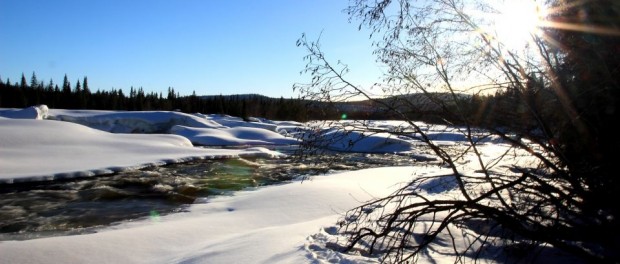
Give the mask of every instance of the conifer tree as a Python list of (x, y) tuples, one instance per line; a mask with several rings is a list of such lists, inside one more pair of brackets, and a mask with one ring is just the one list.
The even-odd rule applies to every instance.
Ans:
[(174, 100), (176, 96), (175, 93), (174, 88), (170, 87), (168, 88), (168, 92), (167, 99), (170, 100)]
[(62, 89), (62, 92), (66, 94), (70, 94), (71, 92), (71, 88), (70, 83), (66, 74), (65, 73), (64, 77)]
[(48, 84), (46, 90), (47, 88), (48, 92), (51, 92), (49, 93), (53, 92), (54, 88), (54, 84), (53, 79), (50, 78), (50, 80)]
[(75, 92), (77, 95), (81, 94), (82, 90), (81, 84), (79, 79), (78, 78), (75, 88)]
[(34, 71), (33, 71), (31, 79), (30, 86), (31, 88), (35, 88), (39, 86), (39, 84), (38, 80)]
[(83, 90), (84, 94), (89, 95), (91, 94), (91, 92), (88, 85), (87, 77), (85, 76), (83, 79)]
[(27, 88), (27, 82), (25, 77), (23, 73), (22, 73), (20, 85), (20, 87), (22, 90), (26, 88)]

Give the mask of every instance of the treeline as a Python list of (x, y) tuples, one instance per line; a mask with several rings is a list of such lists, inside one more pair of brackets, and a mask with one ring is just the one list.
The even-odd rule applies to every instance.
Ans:
[(22, 73), (20, 81), (12, 83), (8, 78), (4, 82), (0, 76), (0, 108), (22, 108), (34, 105), (45, 104), (50, 108), (65, 109), (123, 110), (134, 111), (147, 111), (151, 110), (180, 111), (188, 113), (221, 114), (243, 117), (262, 117), (274, 120), (289, 120), (304, 121), (309, 119), (306, 109), (307, 102), (299, 99), (271, 98), (259, 95), (203, 96), (198, 96), (194, 93), (189, 96), (181, 96), (170, 86), (166, 94), (154, 92), (145, 92), (142, 87), (137, 88), (131, 87), (128, 92), (118, 89), (90, 91), (87, 77), (79, 79), (72, 85), (65, 74), (62, 84), (58, 85), (52, 80), (46, 83), (38, 80), (34, 72), (29, 82)]
[[(46, 83), (38, 80), (34, 72), (28, 82), (23, 73), (19, 82), (3, 81), (0, 76), (0, 108), (22, 108), (34, 105), (44, 104), (51, 108), (68, 109), (147, 111), (151, 110), (180, 111), (187, 113), (224, 114), (246, 118), (251, 117), (261, 117), (274, 120), (292, 120), (299, 121), (316, 120), (363, 119), (370, 120), (403, 119), (403, 115), (408, 119), (436, 123), (452, 122), (456, 124), (463, 117), (451, 117), (445, 113), (459, 113), (470, 118), (470, 124), (485, 127), (495, 127), (499, 126), (528, 128), (534, 126), (538, 116), (532, 116), (532, 109), (551, 120), (557, 120), (549, 110), (556, 106), (558, 100), (551, 91), (534, 78), (529, 83), (525, 90), (510, 89), (491, 95), (462, 95), (460, 100), (455, 102), (441, 94), (433, 95), (434, 103), (426, 94), (416, 94), (395, 96), (375, 102), (369, 100), (354, 102), (322, 102), (298, 99), (272, 98), (256, 94), (240, 95), (199, 96), (194, 93), (188, 96), (181, 96), (171, 86), (166, 93), (145, 92), (142, 87), (137, 88), (131, 87), (127, 93), (123, 89), (99, 90), (91, 92), (87, 77), (77, 80), (73, 86), (65, 75), (62, 84), (58, 85), (52, 80)], [(444, 107), (458, 107), (459, 111), (447, 111), (434, 102), (444, 102)], [(385, 107), (386, 105), (397, 109), (397, 112)]]

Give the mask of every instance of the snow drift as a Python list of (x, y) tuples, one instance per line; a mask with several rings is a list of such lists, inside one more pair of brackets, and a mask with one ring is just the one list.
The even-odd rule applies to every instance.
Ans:
[(300, 142), (293, 138), (289, 138), (275, 132), (259, 128), (249, 127), (244, 127), (222, 128), (218, 129), (210, 128), (200, 128), (181, 126), (177, 125), (170, 129), (170, 133), (186, 137), (191, 140), (193, 144), (208, 146), (226, 146), (249, 145), (292, 145), (297, 144)]
[(13, 182), (49, 180), (107, 174), (122, 170), (133, 169), (149, 166), (180, 162), (193, 159), (210, 158), (230, 158), (243, 156), (256, 155), (278, 157), (281, 153), (275, 152), (262, 148), (254, 148), (247, 150), (234, 150), (195, 148), (187, 138), (168, 134), (114, 134), (94, 129), (74, 123), (48, 120), (0, 119), (0, 182), (7, 183)]

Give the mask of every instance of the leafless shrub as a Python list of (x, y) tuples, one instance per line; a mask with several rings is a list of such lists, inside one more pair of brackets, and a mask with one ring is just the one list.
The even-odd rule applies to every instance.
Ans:
[[(455, 262), (463, 262), (463, 256), (482, 260), (488, 250), (495, 250), (498, 245), (506, 252), (517, 252), (550, 246), (596, 262), (619, 262), (618, 206), (612, 202), (614, 192), (620, 190), (615, 174), (614, 156), (619, 145), (607, 123), (617, 117), (619, 81), (618, 53), (612, 50), (618, 45), (618, 4), (608, 1), (586, 1), (552, 0), (545, 4), (552, 13), (546, 15), (541, 34), (531, 34), (529, 42), (519, 50), (512, 49), (492, 32), (484, 29), (492, 22), (484, 15), (496, 12), (492, 2), (470, 0), (389, 1), (354, 0), (346, 12), (380, 37), (375, 42), (377, 60), (388, 68), (384, 82), (371, 87), (358, 87), (345, 79), (348, 67), (340, 62), (334, 64), (326, 58), (318, 41), (309, 41), (302, 35), (297, 44), (307, 50), (305, 73), (312, 77), (309, 83), (294, 85), (308, 99), (334, 103), (362, 97), (371, 102), (375, 108), (407, 123), (406, 129), (379, 129), (360, 123), (361, 128), (402, 137), (411, 137), (425, 143), (442, 165), (450, 170), (450, 174), (415, 178), (408, 185), (389, 196), (371, 201), (348, 212), (340, 223), (340, 232), (348, 237), (347, 243), (331, 246), (336, 249), (381, 255), (385, 262), (413, 262), (435, 243), (451, 244)], [(415, 119), (420, 112), (435, 116), (434, 122), (457, 127), (463, 138), (461, 145), (448, 147), (438, 144)], [(432, 193), (432, 185), (457, 190), (458, 196), (439, 198)], [(496, 137), (507, 145), (503, 152), (491, 152), (484, 140)], [(385, 93), (385, 98), (372, 97), (369, 91), (374, 89)], [(423, 105), (407, 99), (424, 94)], [(476, 164), (464, 166), (461, 162), (472, 157)], [(577, 14), (587, 16), (589, 20), (572, 21)]]

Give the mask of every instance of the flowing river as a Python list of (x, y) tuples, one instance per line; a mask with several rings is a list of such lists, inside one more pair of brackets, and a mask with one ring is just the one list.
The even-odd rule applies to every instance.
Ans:
[[(23, 240), (49, 236), (70, 235), (94, 232), (99, 228), (112, 225), (118, 222), (149, 217), (156, 217), (172, 213), (180, 213), (186, 210), (190, 204), (206, 202), (208, 197), (216, 195), (228, 195), (235, 191), (256, 187), (289, 182), (293, 179), (332, 172), (384, 166), (396, 166), (409, 165), (418, 161), (413, 157), (387, 154), (335, 153), (307, 156), (300, 160), (295, 154), (283, 159), (239, 159), (201, 160), (125, 172), (104, 176), (59, 181), (12, 184), (0, 184), (0, 240)], [(292, 154), (295, 150), (289, 149), (281, 152)]]

